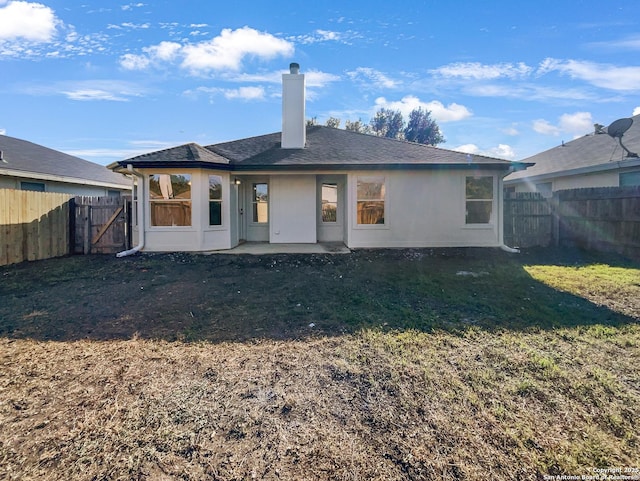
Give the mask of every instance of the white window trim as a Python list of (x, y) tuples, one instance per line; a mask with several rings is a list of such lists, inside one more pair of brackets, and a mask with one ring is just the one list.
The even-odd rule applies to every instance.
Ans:
[(185, 226), (154, 226), (151, 222), (151, 206), (152, 202), (150, 188), (150, 177), (157, 174), (159, 173), (155, 171), (144, 176), (146, 185), (144, 190), (146, 197), (145, 208), (146, 226), (147, 230), (159, 232), (194, 232), (198, 230), (194, 224), (194, 176), (192, 172), (176, 171), (169, 172), (162, 172), (160, 173), (171, 175), (189, 175), (192, 183), (189, 202), (191, 202), (191, 225)]
[[(250, 225), (257, 227), (265, 227), (270, 225), (271, 215), (271, 195), (272, 195), (270, 183), (266, 180), (251, 180), (250, 183), (251, 187), (249, 219), (248, 220)], [(253, 208), (254, 204), (258, 204), (258, 202), (254, 202), (253, 193), (253, 186), (257, 184), (263, 184), (267, 185), (267, 222), (258, 222), (253, 220)]]
[[(352, 181), (352, 187), (353, 208), (351, 209), (353, 217), (353, 229), (360, 230), (389, 230), (390, 226), (388, 218), (389, 210), (389, 177), (383, 174), (377, 175), (370, 173), (362, 173), (360, 174), (355, 174)], [(358, 178), (366, 178), (369, 177), (382, 177), (385, 186), (384, 209), (384, 224), (358, 224), (358, 215), (357, 211), (358, 205)]]
[[(225, 179), (224, 175), (217, 173), (209, 173), (205, 175), (206, 183), (206, 188), (204, 193), (206, 209), (205, 210), (205, 216), (204, 231), (224, 231), (228, 230), (227, 225), (227, 221), (224, 209), (224, 204), (230, 200), (225, 199), (225, 188)], [(221, 178), (222, 192), (222, 198), (218, 201), (221, 205), (221, 225), (210, 225), (209, 220), (209, 203), (213, 201), (209, 197), (209, 176), (213, 175)]]
[[(463, 198), (462, 221), (463, 229), (480, 230), (492, 230), (496, 227), (497, 205), (497, 176), (494, 174), (483, 175), (485, 174), (473, 175), (465, 174), (462, 179), (462, 194)], [(474, 201), (473, 199), (466, 199), (466, 181), (467, 177), (492, 177), (493, 181), (493, 194), (491, 215), (489, 223), (484, 223), (466, 224), (466, 204), (469, 200)], [(488, 199), (476, 199), (475, 201), (488, 202)]]

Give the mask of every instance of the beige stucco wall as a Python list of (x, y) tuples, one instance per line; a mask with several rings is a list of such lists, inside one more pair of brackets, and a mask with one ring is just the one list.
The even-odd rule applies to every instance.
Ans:
[(316, 175), (272, 175), (270, 179), (270, 243), (316, 243), (317, 239), (316, 228)]
[[(500, 174), (489, 171), (451, 171), (423, 170), (421, 171), (382, 171), (375, 174), (385, 176), (386, 187), (385, 225), (357, 225), (356, 221), (357, 179), (359, 175), (368, 176), (371, 172), (354, 172), (349, 174), (348, 185), (349, 206), (348, 219), (347, 246), (355, 248), (400, 247), (446, 247), (501, 246), (502, 209), (498, 207), (501, 198), (498, 194), (502, 188)], [(494, 199), (490, 224), (482, 225), (465, 225), (465, 182), (466, 176), (475, 174), (484, 175), (494, 175)]]
[[(354, 248), (421, 247), (493, 247), (502, 245), (502, 187), (501, 172), (464, 170), (454, 171), (425, 170), (405, 171), (350, 172), (342, 177), (346, 179), (343, 198), (346, 202), (344, 232), (345, 245)], [(238, 187), (232, 183), (236, 177), (242, 180), (241, 190), (248, 202), (252, 181), (258, 180), (269, 184), (269, 223), (265, 227), (268, 237), (263, 240), (275, 243), (315, 243), (317, 239), (317, 222), (320, 205), (317, 192), (319, 179), (327, 178), (327, 173), (319, 172), (292, 175), (269, 173), (238, 175), (224, 172), (195, 169), (168, 170), (145, 169), (145, 200), (140, 208), (144, 209), (145, 237), (145, 251), (203, 251), (228, 249), (237, 245), (238, 207), (243, 203), (237, 204)], [(181, 227), (150, 227), (150, 211), (148, 199), (148, 176), (159, 173), (191, 175), (192, 225)], [(360, 225), (356, 224), (357, 204), (357, 176), (384, 176), (386, 193), (385, 204), (385, 225)], [(492, 175), (494, 180), (494, 198), (490, 223), (485, 225), (465, 225), (465, 177)], [(211, 173), (223, 177), (222, 226), (208, 226), (208, 177)], [(250, 214), (250, 204), (245, 202), (245, 217)]]

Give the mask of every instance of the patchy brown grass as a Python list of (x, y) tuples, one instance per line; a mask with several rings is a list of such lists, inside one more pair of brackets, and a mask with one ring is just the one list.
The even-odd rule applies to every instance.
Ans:
[[(246, 479), (389, 480), (414, 479), (541, 479), (545, 474), (588, 475), (594, 467), (639, 467), (640, 437), (636, 427), (640, 414), (640, 331), (637, 299), (621, 299), (608, 308), (581, 300), (583, 292), (570, 279), (576, 269), (552, 272), (555, 280), (564, 276), (571, 294), (544, 287), (523, 271), (532, 259), (416, 256), (405, 253), (361, 257), (349, 272), (340, 266), (347, 258), (308, 270), (296, 260), (278, 258), (289, 279), (300, 269), (304, 274), (290, 282), (303, 283), (304, 276), (313, 275), (317, 290), (330, 287), (317, 281), (325, 275), (334, 283), (342, 271), (355, 302), (333, 292), (325, 299), (331, 308), (361, 306), (369, 321), (347, 313), (314, 331), (307, 323), (311, 320), (321, 323), (324, 316), (305, 312), (298, 324), (289, 322), (236, 341), (212, 339), (222, 326), (188, 325), (195, 340), (167, 340), (163, 323), (152, 324), (158, 334), (126, 339), (76, 339), (72, 331), (55, 341), (33, 322), (56, 318), (35, 294), (28, 303), (18, 295), (25, 266), (3, 270), (14, 286), (1, 293), (29, 305), (0, 313), (13, 328), (0, 339), (0, 478), (12, 480)], [(314, 292), (305, 298), (289, 284), (271, 292), (292, 293), (291, 318), (305, 305), (319, 311)], [(280, 274), (266, 264), (254, 271), (246, 267), (261, 289)], [(143, 259), (145, 268), (161, 276), (161, 265)], [(372, 322), (375, 309), (397, 314)], [(67, 274), (41, 263), (59, 278)], [(484, 275), (458, 276), (461, 269)], [(287, 325), (296, 335), (280, 335)], [(357, 279), (372, 297), (357, 289)], [(286, 302), (272, 294), (271, 303)], [(204, 279), (194, 275), (193, 287)], [(230, 261), (234, 272), (241, 261)], [(253, 312), (249, 303), (241, 315)], [(115, 285), (103, 271), (110, 289)], [(68, 309), (71, 325), (75, 310)], [(234, 278), (233, 293), (241, 280)], [(635, 265), (611, 268), (638, 269)]]

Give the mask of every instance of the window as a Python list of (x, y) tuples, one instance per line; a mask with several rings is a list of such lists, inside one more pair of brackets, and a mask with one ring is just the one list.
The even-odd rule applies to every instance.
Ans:
[(338, 186), (334, 183), (323, 183), (321, 195), (322, 195), (321, 203), (322, 209), (322, 222), (327, 223), (337, 223), (337, 202)]
[(264, 183), (253, 183), (253, 196), (252, 200), (253, 214), (252, 220), (256, 223), (268, 223), (268, 184)]
[(214, 226), (218, 226), (222, 225), (222, 177), (217, 175), (209, 175), (209, 225)]
[(544, 197), (550, 197), (553, 195), (552, 182), (546, 182), (544, 183), (540, 183), (536, 184), (536, 191), (542, 195)]
[(191, 226), (191, 176), (188, 174), (155, 174), (149, 176), (149, 189), (151, 220), (151, 226)]
[(370, 224), (385, 224), (385, 177), (359, 177), (357, 180), (357, 224), (365, 225)]
[(22, 190), (26, 191), (30, 191), (45, 192), (45, 185), (44, 183), (34, 182), (28, 182), (24, 181), (20, 183), (21, 189)]
[(488, 224), (491, 222), (493, 202), (493, 176), (480, 176), (478, 177), (466, 177), (466, 215), (465, 224)]
[(633, 171), (631, 172), (619, 173), (619, 184), (621, 187), (626, 186), (640, 186), (640, 171)]

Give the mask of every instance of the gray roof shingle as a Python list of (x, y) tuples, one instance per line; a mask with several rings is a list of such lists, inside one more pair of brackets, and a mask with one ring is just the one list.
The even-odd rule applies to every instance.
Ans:
[[(307, 130), (306, 145), (305, 149), (284, 149), (280, 148), (281, 132), (210, 145), (203, 148), (193, 143), (132, 158), (117, 162), (121, 167), (130, 164), (137, 166), (166, 166), (179, 164), (183, 166), (204, 166), (212, 164), (232, 170), (272, 169), (277, 170), (302, 170), (314, 168), (325, 168), (332, 169), (428, 166), (435, 167), (488, 166), (502, 168), (524, 168), (525, 165), (491, 157), (467, 154), (421, 144), (385, 138), (322, 126), (308, 126)], [(189, 154), (194, 149), (201, 153), (199, 160)], [(209, 157), (202, 153), (201, 149), (210, 153)]]
[(62, 177), (69, 179), (77, 179), (78, 183), (101, 183), (121, 185), (125, 188), (130, 188), (131, 181), (122, 175), (113, 172), (105, 167), (74, 156), (70, 155), (27, 141), (4, 135), (0, 135), (0, 149), (3, 159), (0, 163), (0, 169), (10, 172), (41, 174)]
[[(593, 133), (563, 144), (525, 159), (521, 162), (530, 162), (536, 164), (525, 171), (515, 172), (504, 178), (508, 182), (528, 178), (558, 174), (577, 169), (585, 169), (610, 166), (613, 170), (619, 167), (616, 161), (627, 160), (626, 153), (620, 146), (617, 140), (604, 133), (597, 134)], [(630, 128), (623, 136), (622, 142), (631, 152), (640, 153), (640, 114), (632, 117), (634, 122)]]

